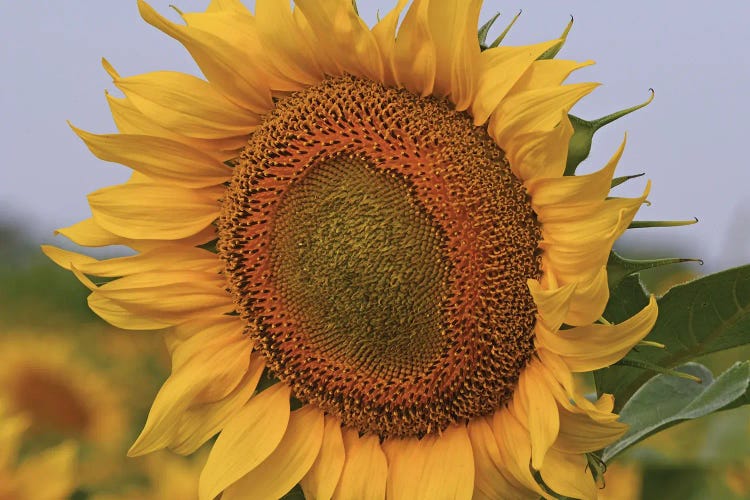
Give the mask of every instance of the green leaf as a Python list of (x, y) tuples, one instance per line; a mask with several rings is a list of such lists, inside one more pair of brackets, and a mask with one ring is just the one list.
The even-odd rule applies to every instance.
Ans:
[[(650, 363), (666, 368), (672, 368), (703, 355), (743, 345), (750, 344), (750, 264), (707, 276), (673, 288), (659, 300), (659, 314), (656, 324), (646, 339), (666, 345), (665, 349), (642, 349), (628, 353), (628, 359)], [(617, 365), (594, 372), (598, 393), (609, 393), (615, 395), (615, 410), (618, 411), (640, 386), (654, 376), (653, 372), (636, 368)], [(646, 305), (647, 297), (636, 276), (630, 276), (611, 292), (610, 301), (603, 316), (610, 321), (622, 322)]]
[(623, 322), (644, 308), (648, 303), (649, 297), (636, 273), (625, 277), (610, 291), (610, 298), (604, 312), (603, 316), (609, 321), (615, 323)]
[(715, 380), (709, 369), (698, 363), (688, 363), (680, 367), (680, 371), (692, 374), (702, 380), (701, 384), (680, 378), (660, 374), (654, 377), (638, 389), (621, 410), (619, 419), (630, 426), (628, 432), (618, 441), (605, 449), (602, 458), (606, 463), (626, 449), (653, 434), (686, 420), (696, 419), (717, 411), (737, 407), (736, 402), (745, 398), (750, 382), (750, 361), (736, 363)]

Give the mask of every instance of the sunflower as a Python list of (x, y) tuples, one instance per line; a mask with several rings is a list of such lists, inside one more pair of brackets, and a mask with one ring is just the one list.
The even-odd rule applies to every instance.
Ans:
[(66, 442), (35, 455), (25, 457), (17, 466), (15, 462), (21, 448), (23, 435), (32, 423), (28, 416), (11, 412), (6, 402), (0, 400), (0, 500), (57, 500), (68, 497), (75, 488), (75, 470), (76, 448), (74, 442)]
[(37, 437), (74, 438), (103, 449), (112, 449), (122, 443), (126, 427), (126, 417), (122, 410), (117, 390), (104, 379), (101, 374), (90, 367), (74, 352), (74, 345), (62, 338), (24, 332), (24, 335), (11, 333), (0, 336), (0, 398), (4, 398), (11, 411), (24, 414), (29, 420), (29, 433)]
[[(649, 191), (634, 199), (607, 196), (625, 142), (601, 171), (579, 176), (563, 175), (573, 130), (567, 111), (597, 85), (589, 83), (562, 84), (571, 72), (590, 63), (550, 59), (564, 42), (560, 38), (533, 45), (480, 47), (476, 33), (481, 1), (402, 0), (370, 29), (349, 0), (257, 1), (254, 15), (236, 0), (213, 0), (204, 13), (179, 13), (184, 23), (173, 23), (139, 0), (142, 18), (186, 46), (207, 79), (169, 71), (122, 77), (106, 60), (103, 65), (125, 97), (107, 96), (119, 134), (99, 135), (73, 128), (97, 158), (133, 168), (131, 180), (90, 194), (92, 217), (58, 232), (83, 246), (127, 245), (137, 253), (104, 261), (47, 246), (46, 253), (90, 288), (89, 306), (112, 325), (137, 330), (169, 328), (166, 338), (174, 365), (130, 454), (139, 455), (167, 447), (187, 455), (219, 432), (200, 477), (199, 498), (277, 498), (299, 483), (307, 498), (454, 498), (597, 497), (597, 486), (587, 466), (587, 454), (610, 444), (625, 432), (608, 394), (593, 403), (581, 395), (572, 375), (612, 365), (648, 333), (658, 314), (654, 300), (629, 320), (613, 325), (601, 317), (609, 297), (606, 264), (613, 242), (624, 232)], [(114, 278), (97, 284), (90, 276)]]

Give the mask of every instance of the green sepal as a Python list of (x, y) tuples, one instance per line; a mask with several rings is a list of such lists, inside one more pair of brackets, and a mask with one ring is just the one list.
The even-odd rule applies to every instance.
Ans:
[(564, 45), (567, 39), (569, 33), (572, 27), (574, 20), (572, 14), (570, 20), (560, 37), (560, 42), (548, 49), (541, 55), (539, 56), (537, 60), (544, 60), (553, 59), (557, 55)]
[[(657, 322), (646, 339), (666, 345), (666, 349), (643, 349), (631, 352), (625, 357), (626, 363), (639, 362), (670, 369), (707, 354), (750, 344), (750, 264), (703, 277), (672, 288), (658, 301), (659, 312)], [(622, 363), (593, 372), (598, 392), (613, 394), (615, 398), (615, 413), (621, 408), (641, 386), (654, 376), (654, 372), (637, 369)], [(612, 292), (603, 316), (615, 323), (623, 322), (638, 312), (648, 303), (648, 298), (636, 274), (626, 277)]]
[(487, 45), (487, 37), (490, 30), (500, 15), (500, 12), (497, 12), (486, 22), (479, 28), (478, 33), (478, 39), (481, 51), (483, 51), (489, 48)]
[(570, 140), (566, 167), (564, 175), (574, 175), (579, 164), (587, 158), (590, 152), (594, 134), (602, 127), (620, 118), (646, 106), (654, 99), (655, 94), (653, 89), (648, 89), (651, 93), (650, 97), (644, 102), (638, 105), (616, 112), (595, 120), (586, 120), (569, 114), (569, 118), (574, 129), (574, 133)]
[(627, 229), (645, 228), (660, 227), (673, 227), (690, 225), (698, 223), (699, 221), (697, 217), (693, 217), (695, 218), (691, 220), (667, 221), (632, 221)]
[(587, 466), (591, 471), (593, 477), (597, 485), (600, 489), (605, 487), (604, 476), (606, 469), (606, 463), (598, 454), (594, 453), (587, 453), (585, 454), (587, 461)]
[(555, 491), (548, 485), (544, 481), (540, 472), (536, 470), (531, 469), (533, 477), (537, 483), (548, 495), (556, 500), (576, 500), (569, 497), (560, 494)]
[(501, 33), (487, 48), (493, 48), (498, 47), (507, 35), (513, 26), (519, 18), (523, 10), (519, 10), (519, 11), (514, 17), (511, 21)]
[(212, 253), (217, 254), (218, 252), (217, 247), (218, 239), (214, 239), (201, 245), (197, 245), (199, 246), (197, 247), (208, 251)]
[(629, 425), (629, 429), (624, 436), (604, 450), (602, 457), (606, 463), (626, 449), (653, 434), (684, 421), (699, 418), (715, 412), (734, 408), (747, 401), (748, 388), (750, 384), (750, 361), (737, 362), (715, 379), (709, 368), (697, 363), (687, 363), (679, 368), (684, 371), (702, 380), (703, 384), (696, 384), (687, 380), (663, 375), (657, 375), (640, 387), (624, 406), (620, 412), (620, 420)]
[(305, 500), (304, 492), (299, 484), (297, 484), (288, 492), (279, 499), (281, 500)]
[(615, 363), (615, 366), (627, 366), (651, 371), (662, 375), (684, 379), (698, 384), (702, 383), (702, 379), (691, 374), (672, 369), (665, 368), (646, 361), (627, 358), (623, 358), (623, 359)]
[(610, 188), (613, 188), (629, 180), (643, 176), (646, 173), (641, 173), (639, 174), (629, 175), (617, 177), (613, 178)]
[(625, 277), (647, 269), (650, 269), (672, 264), (691, 262), (697, 262), (703, 266), (703, 261), (699, 259), (687, 258), (667, 258), (657, 259), (637, 260), (625, 258), (614, 251), (611, 251), (607, 264), (608, 283), (610, 291), (615, 289)]

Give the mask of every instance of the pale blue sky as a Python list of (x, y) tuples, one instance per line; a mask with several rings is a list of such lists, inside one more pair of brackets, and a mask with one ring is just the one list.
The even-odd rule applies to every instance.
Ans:
[[(505, 43), (526, 44), (558, 36), (572, 13), (576, 22), (561, 57), (580, 60), (593, 59), (598, 63), (577, 73), (573, 80), (600, 81), (603, 85), (573, 111), (581, 117), (594, 118), (647, 99), (649, 86), (656, 90), (656, 99), (650, 106), (600, 131), (591, 158), (581, 168), (598, 168), (614, 151), (626, 130), (630, 134), (628, 147), (618, 169), (619, 175), (644, 172), (652, 179), (651, 206), (642, 208), (637, 219), (701, 219), (700, 224), (682, 228), (630, 231), (629, 242), (647, 236), (658, 242), (681, 244), (687, 255), (706, 259), (705, 272), (750, 261), (750, 207), (747, 122), (750, 110), (750, 65), (748, 61), (750, 2), (627, 1), (485, 1), (483, 19), (501, 10), (498, 32), (521, 7), (524, 12)], [(66, 119), (85, 129), (100, 133), (114, 131), (103, 91), (114, 88), (99, 62), (105, 55), (123, 75), (166, 69), (197, 73), (195, 66), (179, 44), (146, 24), (138, 16), (135, 0), (5, 1), (0, 2), (0, 65), (4, 76), (0, 79), (2, 162), (0, 169), (0, 217), (25, 221), (43, 240), (56, 227), (66, 226), (89, 216), (85, 195), (93, 190), (125, 180), (128, 169), (94, 159), (66, 125)], [(176, 19), (168, 5), (173, 2), (184, 11), (203, 9), (207, 0), (152, 0), (153, 7)], [(393, 2), (359, 0), (362, 15), (372, 23), (376, 10), (387, 11)], [(641, 178), (629, 189), (618, 188), (617, 193), (634, 193), (644, 186)]]

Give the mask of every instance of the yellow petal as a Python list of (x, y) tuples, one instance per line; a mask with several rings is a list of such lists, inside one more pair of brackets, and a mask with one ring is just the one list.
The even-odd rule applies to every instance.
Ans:
[[(75, 243), (82, 246), (97, 247), (112, 245), (120, 245), (127, 246), (135, 250), (142, 251), (164, 246), (166, 242), (159, 240), (135, 240), (121, 237), (103, 229), (93, 219), (89, 218), (68, 227), (56, 230), (54, 234), (61, 234)], [(216, 238), (216, 231), (214, 226), (210, 226), (197, 233), (184, 239), (172, 240), (172, 242), (181, 246), (190, 247), (206, 243)]]
[(309, 470), (320, 450), (324, 428), (323, 412), (311, 405), (307, 405), (291, 413), (285, 434), (273, 452), (261, 463), (247, 474), (227, 488), (222, 495), (222, 500), (265, 499), (275, 499), (281, 497), (294, 487)]
[(272, 0), (255, 0), (255, 10), (258, 30), (265, 49), (269, 51), (269, 59), (279, 73), (288, 77), (299, 84), (301, 89), (308, 85), (312, 85), (319, 82), (325, 77), (318, 61), (318, 50), (309, 44), (304, 34), (294, 19), (289, 3)]
[(250, 14), (250, 12), (240, 0), (210, 0), (209, 4), (206, 9), (206, 12), (220, 12), (225, 10), (230, 11), (241, 14)]
[(339, 64), (335, 53), (330, 53), (323, 51), (317, 49), (319, 45), (318, 34), (311, 26), (301, 8), (294, 8), (292, 12), (292, 16), (299, 32), (305, 41), (307, 46), (312, 47), (312, 52), (314, 53), (315, 59), (324, 74), (333, 75), (339, 75), (342, 71), (341, 65)]
[(629, 428), (626, 424), (616, 421), (617, 415), (612, 415), (613, 419), (608, 420), (598, 420), (580, 410), (573, 412), (560, 408), (560, 432), (554, 448), (562, 452), (577, 454), (587, 453), (602, 449), (619, 439)]
[(536, 348), (536, 355), (542, 363), (537, 365), (543, 373), (548, 375), (548, 386), (552, 388), (554, 393), (554, 386), (555, 382), (561, 385), (568, 394), (563, 399), (568, 401), (575, 390), (575, 382), (571, 372), (560, 356), (537, 345)]
[(571, 283), (555, 289), (543, 289), (537, 280), (528, 280), (528, 286), (531, 294), (537, 307), (539, 318), (550, 331), (555, 331), (559, 329), (568, 313), (571, 301), (576, 289), (577, 283)]
[(585, 202), (601, 201), (608, 195), (615, 169), (624, 151), (626, 139), (624, 139), (617, 151), (603, 168), (591, 174), (571, 176), (533, 179), (524, 184), (532, 197), (532, 205), (537, 213), (549, 206), (557, 206), (563, 204), (581, 204)]
[(569, 309), (564, 322), (568, 325), (575, 326), (591, 324), (600, 318), (604, 310), (609, 299), (609, 290), (606, 266), (602, 266), (596, 274), (591, 278), (585, 281), (579, 281), (571, 300)]
[(381, 500), (385, 498), (386, 492), (386, 481), (388, 473), (388, 466), (385, 454), (382, 449), (377, 436), (369, 435), (359, 437), (356, 430), (345, 428), (343, 432), (343, 439), (345, 451), (345, 460), (340, 479), (333, 496), (334, 500)]
[(557, 86), (562, 84), (572, 72), (586, 66), (592, 65), (594, 61), (579, 62), (570, 60), (554, 59), (548, 59), (544, 60), (535, 60), (523, 75), (516, 83), (511, 93), (521, 92), (525, 90)]
[(234, 309), (232, 301), (225, 289), (226, 284), (223, 277), (217, 274), (194, 271), (158, 271), (141, 273), (120, 278), (98, 287), (74, 267), (73, 272), (86, 287), (113, 301), (134, 315), (169, 322), (174, 325), (182, 323), (194, 317), (213, 315), (219, 316)]
[(162, 127), (146, 116), (132, 104), (129, 98), (117, 98), (107, 93), (106, 96), (114, 122), (119, 132), (123, 134), (144, 135), (166, 138), (189, 145), (221, 161), (225, 161), (235, 158), (247, 142), (247, 135), (215, 139), (199, 139), (182, 135)]
[(436, 71), (436, 51), (430, 30), (428, 13), (429, 5), (429, 0), (414, 0), (403, 19), (394, 44), (393, 59), (396, 81), (400, 85), (417, 94), (424, 97), (433, 93)]
[[(206, 343), (197, 351), (195, 343), (187, 342), (180, 347), (178, 355), (183, 359), (176, 365), (156, 396), (143, 430), (129, 452), (130, 456), (142, 455), (169, 446), (177, 429), (177, 424), (190, 406), (202, 403), (209, 403), (223, 398), (235, 389), (248, 370), (252, 345), (245, 339), (241, 337), (228, 342), (225, 338), (218, 342)], [(206, 341), (205, 336), (196, 339)]]
[(188, 270), (210, 272), (220, 272), (222, 265), (220, 259), (213, 253), (199, 248), (176, 245), (168, 245), (132, 256), (114, 258), (100, 261), (91, 257), (48, 245), (41, 245), (43, 253), (61, 267), (70, 270), (74, 268), (88, 275), (111, 277), (119, 277), (144, 272), (160, 270)]
[[(212, 139), (241, 136), (246, 136), (254, 130), (260, 122), (260, 116), (253, 114), (229, 101), (209, 83), (194, 76), (174, 71), (162, 71), (121, 78), (112, 70), (113, 82), (130, 100), (139, 111), (162, 127), (188, 137)], [(104, 60), (105, 68), (111, 67)]]
[(530, 470), (531, 448), (529, 434), (507, 408), (500, 408), (492, 417), (492, 428), (495, 435), (501, 456), (510, 474), (525, 488), (540, 495), (544, 494), (532, 475)]
[(172, 326), (172, 322), (159, 320), (154, 318), (146, 318), (141, 316), (135, 315), (118, 303), (96, 292), (92, 292), (88, 297), (87, 302), (91, 310), (105, 321), (118, 328), (133, 330), (156, 330)]
[[(264, 27), (260, 27), (260, 21), (253, 16), (248, 9), (226, 9), (222, 10), (210, 10), (205, 13), (181, 13), (189, 28), (215, 36), (228, 46), (242, 49), (242, 54), (247, 64), (252, 67), (252, 73), (247, 73), (238, 67), (238, 72), (243, 73), (244, 77), (251, 81), (261, 82), (274, 93), (300, 90), (307, 87), (299, 80), (307, 78), (298, 71), (284, 62), (290, 57), (284, 53), (277, 51), (275, 47), (269, 47), (269, 42), (264, 40), (261, 34)], [(274, 19), (271, 26), (281, 31), (282, 26)], [(279, 68), (291, 69), (290, 73), (284, 74)], [(278, 36), (292, 36), (292, 33), (281, 32)]]
[(234, 390), (224, 398), (216, 402), (203, 404), (189, 408), (184, 411), (171, 441), (168, 446), (172, 451), (184, 455), (191, 454), (204, 445), (206, 441), (222, 430), (226, 424), (242, 407), (249, 400), (256, 388), (265, 366), (262, 356), (253, 356), (246, 374)]
[(501, 102), (497, 109), (492, 115), (487, 131), (501, 148), (512, 155), (523, 146), (523, 134), (534, 132), (545, 132), (553, 129), (559, 124), (561, 111), (568, 112), (576, 102), (595, 89), (598, 84), (590, 83), (580, 83), (526, 91), (510, 96)]
[[(244, 28), (240, 21), (231, 27), (226, 24), (231, 19), (223, 19), (224, 23), (216, 23), (215, 31), (209, 32), (193, 27), (176, 24), (163, 17), (142, 0), (138, 0), (139, 11), (145, 21), (182, 43), (192, 56), (207, 79), (227, 97), (236, 104), (256, 113), (264, 114), (273, 108), (271, 93), (264, 78), (258, 74), (258, 66), (248, 54), (250, 48), (232, 44), (221, 37), (221, 33), (242, 33), (250, 28), (245, 24)], [(203, 14), (208, 17), (214, 14)]]
[(396, 6), (380, 19), (372, 29), (372, 33), (380, 50), (383, 60), (383, 83), (387, 86), (396, 86), (396, 72), (394, 64), (394, 55), (396, 31), (400, 15), (409, 0), (399, 0)]
[(318, 49), (335, 54), (342, 69), (346, 72), (376, 81), (383, 81), (383, 60), (376, 40), (366, 24), (355, 11), (352, 3), (348, 0), (296, 0), (295, 3), (304, 14), (313, 31), (317, 34), (319, 45)]
[(345, 460), (345, 451), (340, 420), (334, 416), (326, 415), (322, 444), (318, 455), (310, 469), (300, 482), (302, 488), (306, 498), (317, 499), (328, 499), (332, 497), (340, 478)]
[[(606, 393), (593, 403), (576, 389), (576, 384), (569, 369), (561, 357), (537, 345), (536, 354), (541, 363), (534, 364), (546, 381), (548, 388), (557, 401), (560, 419), (560, 432), (554, 446), (560, 448), (560, 443), (570, 439), (570, 430), (563, 427), (571, 428), (570, 419), (574, 419), (573, 426), (578, 425), (582, 427), (589, 424), (592, 428), (592, 434), (596, 434), (595, 428), (602, 424), (603, 433), (608, 436), (612, 434), (613, 429), (620, 430), (626, 426), (617, 422), (618, 415), (612, 413), (614, 398)], [(579, 423), (575, 424), (575, 419), (579, 419)]]
[(251, 351), (253, 344), (251, 339), (244, 335), (246, 323), (237, 316), (230, 315), (207, 318), (200, 318), (180, 325), (170, 330), (169, 335), (180, 339), (171, 352), (172, 370), (177, 369), (189, 364), (192, 357), (199, 354), (204, 347), (210, 349), (220, 350), (222, 346), (241, 342), (245, 343)]
[(561, 40), (554, 40), (534, 45), (514, 47), (506, 46), (500, 46), (483, 51), (480, 56), (480, 69), (476, 95), (472, 107), (472, 114), (474, 118), (474, 124), (478, 126), (484, 124), (506, 95), (537, 58), (551, 47), (557, 44)]
[(212, 500), (225, 489), (260, 464), (276, 449), (286, 430), (290, 414), (289, 399), (291, 390), (284, 384), (278, 383), (254, 397), (230, 419), (215, 442), (200, 477), (199, 488), (199, 500)]
[(559, 431), (559, 422), (557, 406), (555, 399), (546, 386), (546, 381), (535, 365), (539, 362), (532, 359), (520, 375), (517, 389), (514, 395), (514, 399), (518, 399), (526, 411), (527, 420), (526, 424), (529, 434), (531, 446), (531, 464), (534, 469), (541, 470), (546, 454), (556, 439)]
[[(563, 283), (580, 280), (582, 276), (594, 276), (607, 262), (611, 248), (615, 241), (627, 228), (648, 194), (650, 183), (648, 183), (643, 195), (638, 198), (614, 198), (569, 210), (572, 215), (576, 211), (578, 220), (571, 218), (565, 222), (562, 217), (542, 222), (542, 241), (538, 244), (544, 251), (543, 258), (548, 268), (552, 269), (558, 280)], [(567, 207), (547, 207), (550, 211), (559, 213)]]
[[(100, 227), (114, 234), (132, 239), (154, 239), (171, 240), (184, 238), (201, 232), (217, 218), (219, 213), (218, 192), (188, 189), (169, 186), (128, 183), (101, 189), (92, 193), (88, 197), (94, 220)], [(132, 200), (139, 200), (136, 205)]]
[(458, 111), (463, 111), (472, 104), (478, 81), (480, 51), (476, 32), (482, 0), (450, 0), (441, 2), (430, 2), (428, 10), (429, 26), (436, 52), (434, 94), (444, 96), (449, 96)]
[(57, 500), (70, 497), (73, 493), (77, 482), (76, 467), (76, 456), (78, 452), (78, 446), (73, 441), (67, 441), (52, 448), (45, 450), (26, 459), (18, 468), (13, 475), (15, 480), (19, 485), (21, 498), (40, 500)]
[(97, 247), (112, 245), (126, 245), (131, 240), (123, 238), (105, 230), (100, 226), (94, 222), (93, 218), (88, 218), (71, 226), (56, 230), (54, 234), (61, 234), (75, 243), (82, 246)]
[(544, 466), (540, 472), (543, 480), (554, 492), (565, 497), (587, 500), (598, 498), (598, 488), (589, 469), (586, 457), (582, 454), (574, 454), (564, 453), (553, 449), (549, 451)]
[(17, 415), (18, 414), (7, 415), (5, 408), (0, 407), (0, 414), (3, 418), (0, 422), (0, 443), (4, 443), (0, 450), (0, 470), (8, 470), (18, 457), (18, 452), (22, 443), (23, 434), (31, 425), (31, 420), (29, 416), (25, 414)]
[(539, 329), (537, 335), (538, 343), (543, 347), (559, 355), (573, 372), (584, 372), (602, 368), (610, 365), (621, 359), (630, 349), (648, 334), (656, 321), (658, 310), (655, 299), (652, 295), (648, 304), (636, 315), (621, 323), (609, 325), (595, 324), (573, 328), (552, 333)]
[(388, 461), (387, 498), (431, 499), (441, 497), (445, 498), (468, 499), (472, 497), (474, 473), (473, 453), (465, 425), (460, 424), (451, 426), (438, 435), (428, 435), (420, 439), (413, 438), (385, 441), (384, 448)]
[(560, 123), (550, 131), (528, 133), (519, 140), (520, 146), (509, 159), (511, 169), (522, 181), (528, 181), (539, 178), (558, 178), (562, 176), (566, 167), (568, 148), (569, 143), (574, 131), (567, 112), (561, 112)]
[[(216, 401), (222, 399), (235, 389), (248, 370), (254, 342), (245, 335), (243, 322), (235, 316), (225, 316), (212, 319), (203, 331), (189, 338), (176, 347), (172, 355), (172, 373), (203, 371), (191, 385), (190, 390), (194, 395), (191, 406)], [(203, 370), (198, 370), (197, 366), (205, 366)]]
[(475, 468), (475, 497), (490, 499), (509, 498), (537, 498), (537, 496), (528, 492), (506, 470), (492, 429), (486, 418), (480, 417), (469, 420), (468, 431), (473, 452)]

